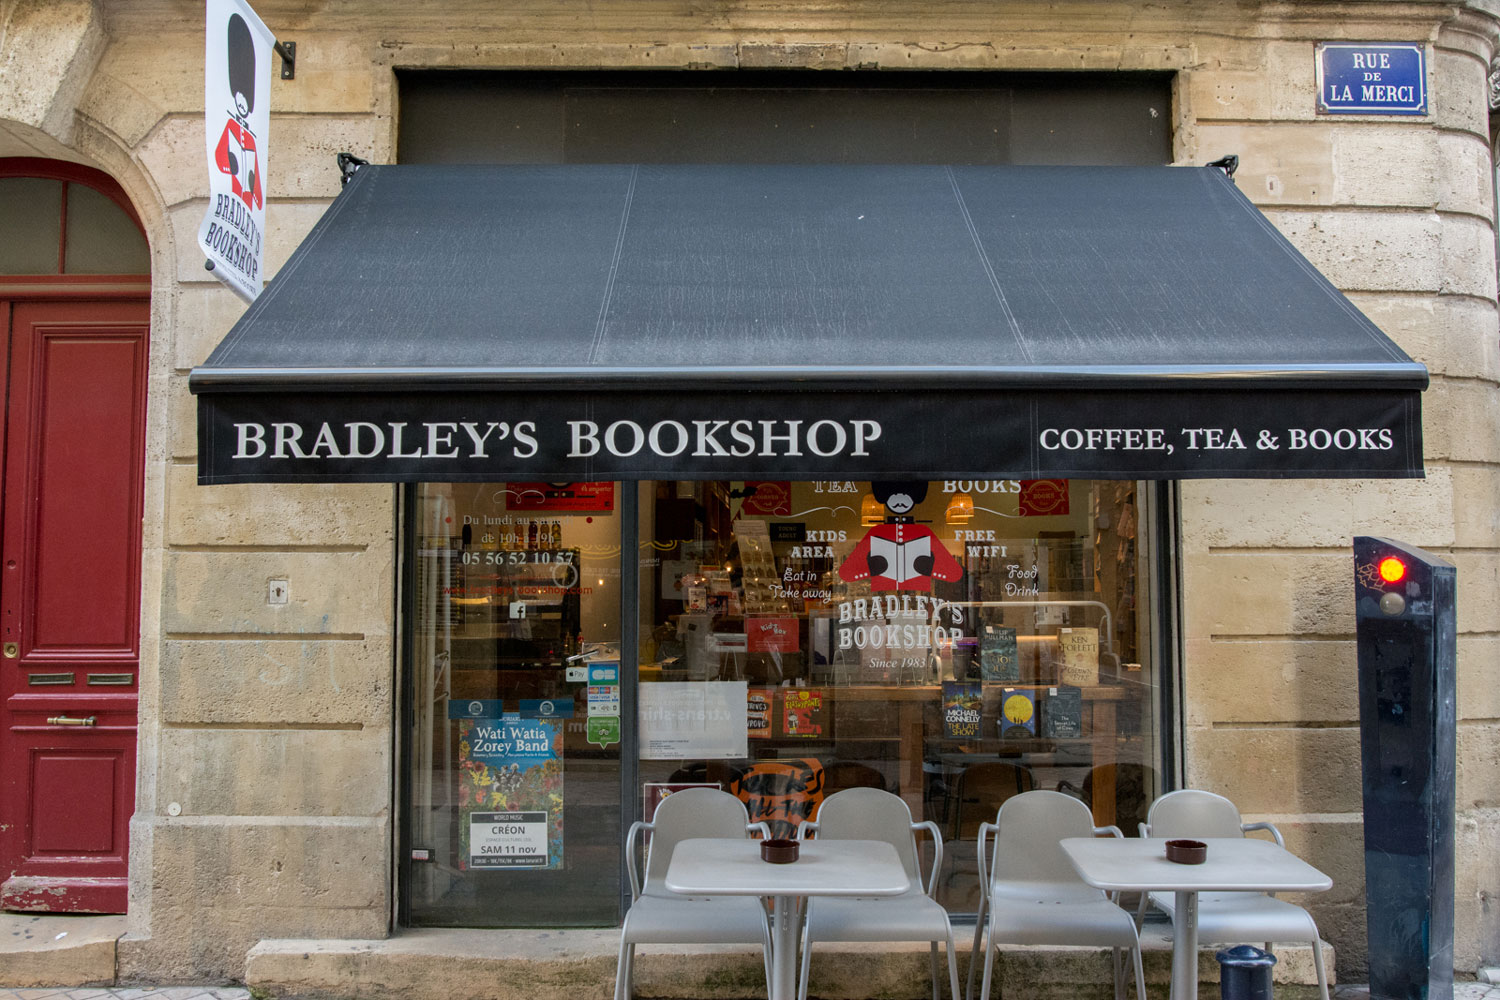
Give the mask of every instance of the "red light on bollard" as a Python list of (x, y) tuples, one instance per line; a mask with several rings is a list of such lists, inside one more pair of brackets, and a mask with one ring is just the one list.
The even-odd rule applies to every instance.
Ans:
[(1401, 559), (1394, 557), (1387, 557), (1378, 564), (1378, 572), (1382, 580), (1387, 583), (1398, 583), (1406, 576), (1407, 568), (1405, 564)]

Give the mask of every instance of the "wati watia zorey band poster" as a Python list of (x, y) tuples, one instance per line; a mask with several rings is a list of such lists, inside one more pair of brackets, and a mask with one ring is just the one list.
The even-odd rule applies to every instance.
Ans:
[[(504, 717), (459, 717), (459, 865), (469, 870), (558, 869), (563, 863), (563, 778), (562, 719)], [(490, 706), (494, 702), (452, 702), (449, 714), (487, 715), (483, 708), (474, 713), (473, 705)]]

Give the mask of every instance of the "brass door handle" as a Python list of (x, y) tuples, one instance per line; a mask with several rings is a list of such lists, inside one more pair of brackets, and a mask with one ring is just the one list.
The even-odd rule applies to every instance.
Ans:
[(48, 725), (71, 726), (94, 726), (96, 722), (96, 716), (90, 716), (82, 719), (63, 716), (58, 716), (56, 717), (50, 717), (46, 720)]
[(7, 642), (3, 644), (3, 657), (13, 659), (18, 658), (19, 654), (19, 644), (15, 642)]

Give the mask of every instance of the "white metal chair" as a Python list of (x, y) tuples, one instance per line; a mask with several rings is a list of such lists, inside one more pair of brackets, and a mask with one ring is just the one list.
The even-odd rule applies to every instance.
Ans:
[(984, 870), (988, 840), (993, 836), (993, 853), (977, 919), (966, 997), (971, 996), (982, 937), (986, 939), (981, 1000), (989, 1000), (995, 955), (1000, 944), (1093, 946), (1112, 948), (1115, 1000), (1123, 1000), (1125, 989), (1120, 950), (1128, 949), (1133, 959), (1137, 1000), (1145, 1000), (1143, 967), (1135, 920), (1102, 891), (1083, 882), (1057, 842), (1062, 839), (1107, 834), (1123, 837), (1118, 827), (1094, 827), (1090, 809), (1077, 799), (1056, 791), (1035, 790), (1006, 799), (993, 823), (982, 824), (978, 839), (980, 866)]
[[(1307, 910), (1263, 892), (1199, 893), (1198, 904), (1198, 937), (1202, 943), (1220, 944), (1260, 940), (1270, 952), (1272, 941), (1310, 942), (1322, 1000), (1328, 1000), (1329, 994), (1318, 929)], [(1285, 847), (1281, 832), (1270, 822), (1243, 823), (1238, 808), (1227, 798), (1204, 790), (1185, 789), (1163, 795), (1153, 802), (1145, 822), (1140, 824), (1140, 836), (1158, 838), (1233, 838), (1258, 830), (1269, 832), (1279, 847)], [(1169, 892), (1151, 892), (1148, 900), (1175, 920), (1175, 895)], [(1143, 895), (1137, 917), (1138, 922), (1144, 915), (1146, 899)]]
[[(931, 897), (942, 862), (942, 836), (933, 822), (913, 822), (909, 808), (900, 797), (878, 788), (856, 787), (839, 791), (824, 800), (814, 822), (804, 822), (799, 829), (799, 840), (814, 834), (818, 840), (850, 839), (887, 841), (895, 848), (913, 885), (904, 895), (890, 897), (812, 897), (808, 902), (805, 912), (798, 1000), (807, 999), (812, 944), (821, 941), (930, 941), (933, 1000), (939, 1000), (938, 942), (946, 942), (951, 1000), (959, 1000), (955, 942), (946, 910)], [(924, 879), (916, 838), (919, 829), (931, 835), (934, 847), (931, 865)]]
[[(628, 830), (625, 848), (633, 901), (622, 926), (614, 1000), (628, 1000), (631, 994), (634, 952), (637, 944), (685, 943), (762, 945), (769, 995), (771, 934), (766, 910), (759, 898), (730, 896), (690, 897), (669, 891), (662, 883), (676, 845), (684, 839), (747, 837), (752, 831), (767, 836), (765, 823), (749, 824), (745, 805), (733, 794), (710, 788), (693, 788), (672, 793), (658, 804), (652, 822), (637, 822)], [(650, 832), (643, 886), (636, 867), (637, 843), (640, 833)]]

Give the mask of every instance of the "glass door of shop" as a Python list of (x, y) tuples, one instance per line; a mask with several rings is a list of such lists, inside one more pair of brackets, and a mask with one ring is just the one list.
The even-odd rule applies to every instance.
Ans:
[(620, 536), (617, 483), (509, 483), (423, 484), (414, 493), (409, 530), (415, 542), (408, 582), (406, 781), (405, 923), (431, 926), (611, 926), (619, 920), (622, 823), (620, 800)]

